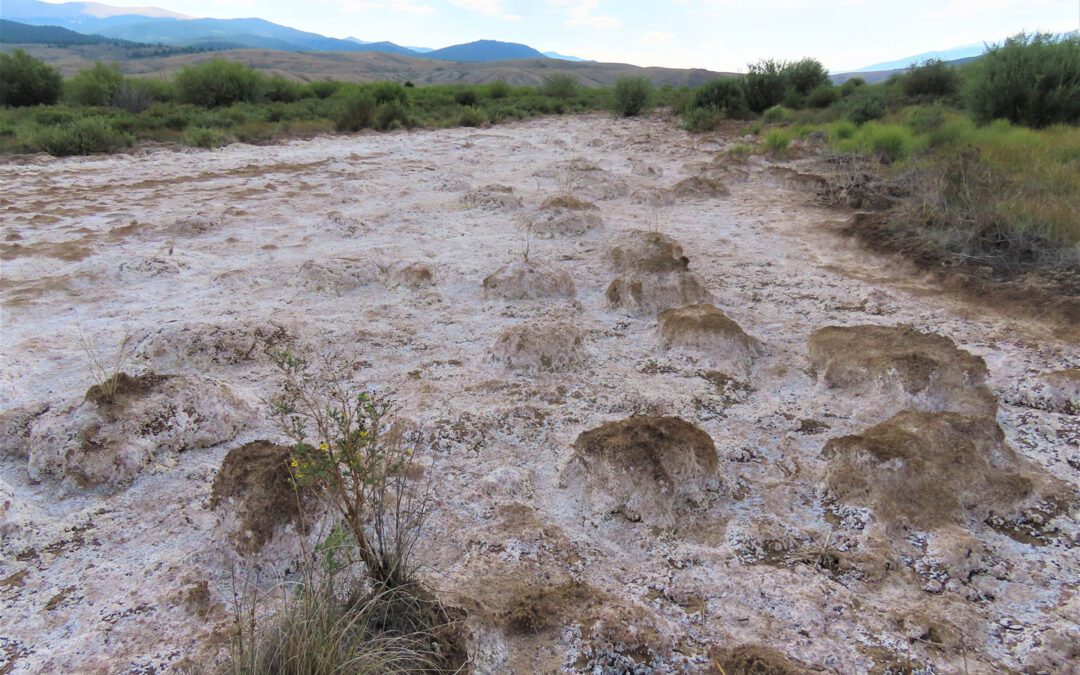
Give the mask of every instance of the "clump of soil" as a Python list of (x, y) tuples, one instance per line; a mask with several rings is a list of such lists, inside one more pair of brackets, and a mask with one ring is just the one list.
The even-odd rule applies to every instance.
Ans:
[(582, 332), (573, 325), (563, 322), (528, 324), (511, 327), (500, 333), (493, 347), (493, 352), (497, 360), (517, 369), (558, 372), (571, 368), (581, 362), (584, 357), (584, 340)]
[(643, 231), (637, 230), (620, 236), (605, 257), (611, 269), (618, 273), (624, 272), (635, 268), (645, 260), (668, 258), (674, 260), (683, 260), (683, 248), (677, 241), (659, 232)]
[(641, 521), (660, 526), (674, 526), (680, 513), (698, 506), (705, 498), (704, 492), (718, 489), (716, 448), (708, 434), (692, 424), (676, 417), (633, 417), (608, 423), (579, 435), (574, 444), (574, 454), (563, 472), (563, 484), (581, 484), (595, 510), (606, 513), (618, 512), (631, 521)]
[(169, 324), (156, 328), (138, 340), (134, 350), (135, 356), (157, 370), (176, 372), (190, 371), (201, 372), (215, 366), (228, 366), (250, 363), (261, 357), (269, 350), (282, 348), (294, 340), (284, 325), (273, 323), (246, 323), (242, 322), (216, 323), (193, 322), (195, 323)]
[(276, 532), (289, 525), (306, 534), (311, 524), (304, 516), (304, 506), (311, 502), (312, 494), (309, 489), (295, 485), (291, 478), (289, 463), (291, 456), (289, 448), (264, 441), (255, 441), (231, 450), (225, 458), (214, 480), (211, 493), (210, 508), (216, 510), (228, 508), (235, 512), (230, 520), (236, 524), (228, 536), (238, 551), (246, 555), (256, 554), (273, 538)]
[(569, 274), (564, 270), (552, 264), (535, 261), (516, 261), (505, 265), (483, 280), (483, 288), (488, 296), (511, 300), (533, 300), (549, 298), (560, 298), (573, 299), (576, 294), (575, 286)]
[(435, 271), (429, 263), (418, 261), (414, 262), (399, 262), (390, 269), (390, 279), (394, 285), (417, 290), (431, 287), (435, 285)]
[(1024, 465), (1005, 442), (1003, 432), (993, 419), (985, 417), (968, 417), (953, 413), (906, 411), (861, 433), (833, 439), (826, 444), (822, 455), (829, 461), (825, 480), (831, 493), (839, 502), (871, 509), (877, 519), (889, 523), (902, 523), (919, 529), (930, 530), (951, 523), (981, 522), (993, 514), (1011, 513), (1020, 502), (1033, 495), (1036, 485), (1044, 480), (1040, 470)]
[(982, 359), (956, 347), (952, 340), (943, 336), (923, 333), (906, 326), (824, 327), (813, 334), (809, 341), (811, 367), (828, 387), (842, 390), (853, 395), (881, 394), (891, 399), (898, 407), (937, 411), (952, 411), (975, 416), (993, 415), (997, 406), (996, 399), (984, 383), (988, 371)]
[(569, 622), (585, 621), (587, 614), (592, 613), (601, 603), (612, 600), (593, 587), (580, 581), (571, 580), (557, 585), (519, 585), (501, 590), (508, 599), (507, 605), (500, 618), (507, 632), (512, 635), (533, 635), (562, 626)]
[(666, 256), (654, 256), (637, 262), (635, 268), (618, 276), (608, 287), (605, 295), (610, 307), (620, 309), (635, 315), (649, 315), (669, 308), (700, 304), (710, 304), (714, 302), (714, 298), (701, 277), (687, 269), (688, 261), (672, 259)]
[(739, 325), (714, 306), (709, 304), (698, 304), (661, 311), (658, 317), (658, 328), (661, 344), (666, 348), (682, 349), (702, 354), (721, 364), (721, 369), (729, 368), (744, 372), (748, 371), (760, 349), (758, 341), (745, 333)]
[(704, 175), (696, 175), (678, 182), (672, 189), (672, 193), (677, 197), (686, 198), (704, 197), (709, 198), (728, 196), (730, 192), (726, 184), (720, 179)]
[(806, 667), (790, 659), (778, 650), (761, 645), (746, 644), (727, 649), (709, 649), (710, 665), (709, 675), (723, 673), (727, 675), (803, 675), (810, 671)]
[(344, 258), (333, 258), (318, 261), (314, 260), (305, 262), (301, 267), (299, 273), (299, 280), (302, 286), (312, 291), (337, 295), (342, 295), (366, 286), (382, 282), (383, 270), (375, 261)]
[(552, 238), (570, 236), (579, 236), (591, 231), (603, 228), (603, 221), (596, 205), (569, 195), (561, 195), (545, 200), (531, 220), (529, 225), (531, 233), (540, 238)]
[(522, 204), (521, 199), (514, 194), (512, 187), (496, 184), (491, 184), (486, 186), (469, 191), (462, 198), (462, 202), (465, 208), (492, 211), (513, 211), (521, 208)]
[(176, 460), (175, 455), (188, 449), (209, 447), (233, 439), (251, 419), (251, 412), (229, 386), (201, 377), (143, 375), (135, 378), (121, 373), (112, 381), (118, 388), (111, 397), (98, 386), (91, 388), (84, 400), (53, 408), (28, 421), (26, 429), (27, 472), (33, 481), (55, 476), (77, 487), (126, 484), (147, 470), (172, 466)]

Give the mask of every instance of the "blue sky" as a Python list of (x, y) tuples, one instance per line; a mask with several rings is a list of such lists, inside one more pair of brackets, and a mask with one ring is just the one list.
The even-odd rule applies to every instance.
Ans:
[[(1080, 22), (1080, 0), (532, 0), (143, 0), (148, 3), (196, 16), (227, 17), (256, 16), (297, 28), (338, 37), (353, 36), (366, 40), (388, 40), (405, 45), (438, 47), (485, 38), (526, 43), (545, 51), (556, 51), (601, 61), (733, 71), (745, 70), (745, 64), (765, 56), (786, 59), (814, 56), (835, 72), (932, 50), (1000, 40), (1021, 30), (1076, 31)], [(109, 4), (136, 4), (126, 2), (103, 0)]]

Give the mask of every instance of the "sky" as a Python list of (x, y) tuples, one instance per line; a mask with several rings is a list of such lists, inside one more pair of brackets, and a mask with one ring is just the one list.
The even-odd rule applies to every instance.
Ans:
[[(765, 57), (784, 59), (815, 57), (836, 73), (915, 54), (1002, 39), (1023, 30), (1062, 32), (1080, 29), (1080, 0), (530, 0), (167, 0), (145, 1), (138, 4), (151, 4), (195, 16), (230, 18), (254, 16), (304, 30), (336, 37), (352, 36), (369, 41), (387, 40), (403, 45), (435, 48), (481, 39), (499, 39), (598, 61), (744, 72), (747, 64)], [(103, 0), (108, 4), (137, 4), (115, 0)]]

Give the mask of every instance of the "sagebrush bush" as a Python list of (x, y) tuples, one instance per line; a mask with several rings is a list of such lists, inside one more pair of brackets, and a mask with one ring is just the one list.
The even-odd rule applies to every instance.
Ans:
[(540, 88), (540, 92), (545, 95), (555, 98), (567, 100), (574, 97), (577, 93), (579, 85), (578, 81), (574, 76), (567, 74), (555, 74), (547, 77), (543, 82)]
[(508, 83), (504, 80), (496, 80), (486, 84), (486, 97), (492, 100), (498, 100), (507, 98), (511, 94), (511, 89)]
[(408, 107), (409, 103), (409, 97), (408, 90), (400, 83), (389, 81), (385, 81), (376, 83), (370, 87), (370, 91), (376, 105), (389, 104), (397, 104)]
[(1056, 124), (1075, 124), (1080, 122), (1080, 33), (1057, 37), (1049, 34), (1021, 34), (991, 48), (969, 68), (966, 95), (967, 103), (978, 120), (985, 122), (1000, 118), (1038, 128)]
[(241, 63), (219, 59), (213, 59), (202, 64), (185, 66), (177, 74), (175, 80), (180, 100), (186, 103), (207, 107), (227, 106), (240, 102), (254, 102), (260, 97), (262, 81), (260, 74), (252, 68)]
[(0, 53), (0, 105), (9, 106), (21, 106), (50, 105), (56, 103), (61, 93), (63, 80), (58, 70), (31, 56), (22, 49), (16, 49), (10, 54)]
[(266, 100), (273, 102), (279, 102), (290, 103), (299, 100), (302, 96), (301, 87), (296, 83), (286, 79), (280, 75), (275, 74), (265, 79), (263, 86), (263, 93)]
[(793, 132), (787, 129), (772, 129), (763, 136), (762, 140), (762, 144), (766, 150), (775, 155), (782, 156), (787, 150), (794, 137)]
[(718, 110), (714, 108), (701, 108), (689, 107), (682, 113), (682, 127), (688, 131), (695, 132), (704, 132), (713, 131), (720, 127), (726, 117), (722, 110)]
[(479, 102), (480, 97), (476, 90), (471, 87), (467, 87), (458, 91), (455, 95), (454, 98), (455, 103), (464, 106), (476, 106)]
[(766, 123), (777, 123), (791, 120), (791, 111), (780, 105), (777, 105), (770, 108), (764, 112), (761, 119)]
[(617, 79), (613, 94), (613, 99), (616, 113), (625, 117), (631, 117), (639, 115), (648, 107), (652, 91), (652, 84), (647, 78), (623, 76)]
[(407, 128), (412, 126), (412, 122), (407, 105), (398, 100), (390, 100), (377, 105), (374, 115), (373, 124), (374, 128), (381, 131), (387, 131), (402, 128)]
[(868, 84), (866, 82), (863, 78), (857, 77), (853, 77), (844, 81), (839, 88), (839, 93), (841, 98), (849, 96)]
[(128, 135), (118, 130), (105, 118), (96, 116), (79, 118), (71, 122), (41, 128), (33, 135), (32, 144), (43, 151), (56, 156), (85, 155), (111, 152), (130, 145), (132, 140)]
[(93, 67), (81, 71), (65, 82), (64, 87), (65, 98), (76, 105), (104, 107), (111, 104), (114, 96), (124, 82), (124, 77), (117, 64), (107, 65), (97, 60)]
[(837, 88), (830, 83), (825, 83), (815, 88), (807, 97), (806, 102), (810, 107), (822, 109), (829, 107), (838, 101), (840, 96)]

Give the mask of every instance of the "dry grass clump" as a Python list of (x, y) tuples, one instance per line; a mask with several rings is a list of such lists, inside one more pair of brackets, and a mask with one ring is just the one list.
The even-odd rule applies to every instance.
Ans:
[(806, 667), (798, 664), (777, 650), (761, 645), (746, 644), (727, 649), (711, 649), (709, 654), (710, 658), (710, 675), (803, 675), (809, 671)]

